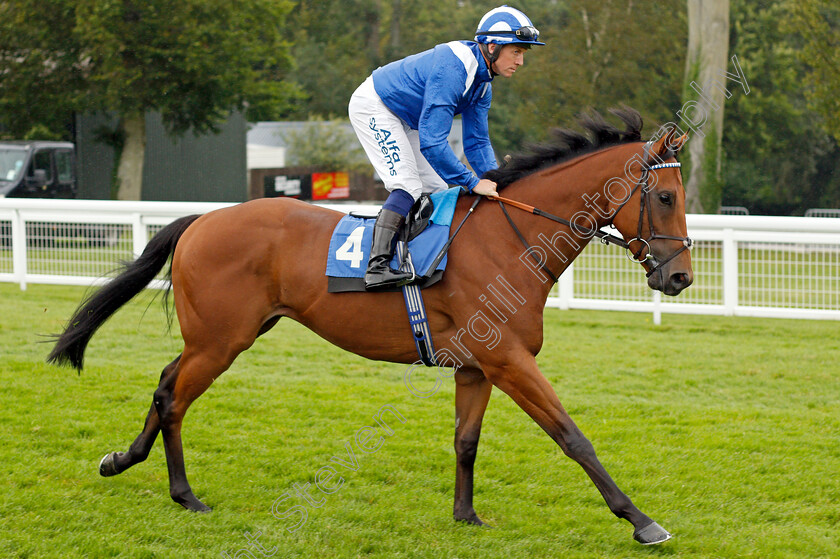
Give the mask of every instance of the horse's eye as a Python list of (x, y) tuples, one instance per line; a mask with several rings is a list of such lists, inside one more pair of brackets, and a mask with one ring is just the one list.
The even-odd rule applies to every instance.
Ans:
[(671, 205), (672, 201), (672, 197), (670, 193), (660, 193), (659, 198), (660, 202), (664, 205)]

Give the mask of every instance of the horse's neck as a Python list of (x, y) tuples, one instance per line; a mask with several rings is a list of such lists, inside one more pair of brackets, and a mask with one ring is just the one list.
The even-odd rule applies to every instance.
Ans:
[[(608, 221), (599, 214), (607, 209), (608, 203), (603, 188), (612, 177), (624, 178), (624, 163), (630, 160), (637, 150), (634, 144), (624, 144), (588, 154), (536, 172), (512, 184), (504, 190), (503, 196), (513, 198), (516, 194), (516, 199), (557, 215), (564, 211), (568, 220), (577, 211), (585, 211), (598, 219), (601, 226)], [(601, 208), (600, 213), (595, 207)]]
[[(560, 218), (571, 221), (586, 229), (599, 228), (609, 223), (609, 204), (604, 191), (605, 186), (612, 177), (622, 177), (624, 173), (623, 163), (632, 157), (634, 147), (619, 146), (586, 155), (537, 172), (512, 184), (501, 192), (501, 196), (523, 202)], [(572, 230), (568, 227), (547, 218), (534, 215), (513, 216), (518, 227), (529, 244), (533, 247), (532, 254), (545, 260), (545, 268), (558, 277), (584, 249), (592, 237)], [(552, 287), (551, 282), (539, 282), (546, 296)], [(543, 269), (536, 270), (532, 272), (538, 281)], [(528, 265), (527, 258), (534, 259), (530, 254), (520, 259)], [(510, 209), (508, 213), (521, 211)]]

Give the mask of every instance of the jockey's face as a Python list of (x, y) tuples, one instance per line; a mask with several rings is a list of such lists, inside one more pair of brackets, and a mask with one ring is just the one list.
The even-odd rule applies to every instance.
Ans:
[(492, 68), (495, 73), (504, 77), (511, 77), (519, 67), (524, 64), (524, 57), (526, 49), (520, 45), (511, 44), (505, 45), (491, 44), (489, 47), (491, 53), (500, 48), (500, 53)]

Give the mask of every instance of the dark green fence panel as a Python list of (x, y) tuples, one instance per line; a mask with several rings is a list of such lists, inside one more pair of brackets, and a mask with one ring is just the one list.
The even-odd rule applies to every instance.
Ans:
[[(181, 137), (173, 139), (167, 135), (159, 115), (151, 113), (146, 115), (146, 148), (143, 183), (143, 200), (166, 201), (239, 202), (247, 200), (246, 123), (242, 113), (234, 113), (221, 127), (220, 133), (196, 136), (190, 132)], [(114, 119), (102, 114), (77, 116), (76, 143), (81, 198), (98, 199), (110, 199), (110, 187), (115, 163), (113, 148), (102, 141), (102, 130), (109, 127), (113, 129), (116, 123)]]

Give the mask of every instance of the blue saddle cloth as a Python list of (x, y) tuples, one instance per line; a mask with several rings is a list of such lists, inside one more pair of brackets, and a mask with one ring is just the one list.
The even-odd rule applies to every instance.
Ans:
[[(340, 220), (331, 236), (326, 273), (331, 278), (357, 278), (362, 280), (361, 289), (333, 289), (334, 284), (348, 286), (349, 282), (331, 282), (330, 291), (347, 291), (364, 290), (363, 280), (369, 258), (375, 220), (346, 215)], [(431, 277), (435, 272), (444, 270), (447, 262), (446, 255), (434, 269), (430, 269), (440, 251), (447, 242), (456, 204), (461, 188), (451, 188), (431, 195), (434, 208), (428, 227), (407, 244), (418, 279)], [(400, 263), (396, 254), (390, 265), (395, 269), (399, 269)]]

